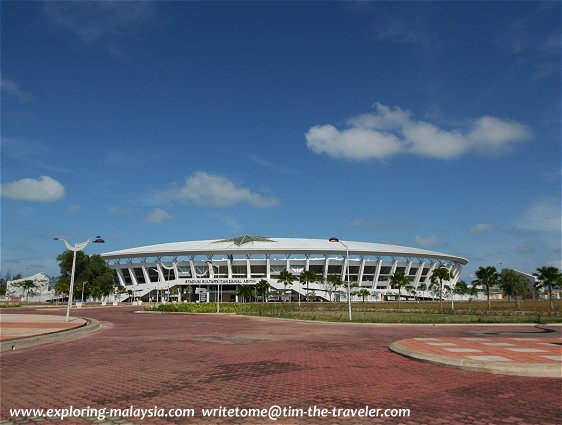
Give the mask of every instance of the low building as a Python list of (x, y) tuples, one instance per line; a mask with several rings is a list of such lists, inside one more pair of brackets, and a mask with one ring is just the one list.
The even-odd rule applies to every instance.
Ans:
[[(402, 271), (408, 276), (414, 289), (429, 281), (436, 267), (445, 266), (453, 276), (449, 284), (453, 285), (458, 281), (462, 267), (469, 261), (462, 257), (421, 249), (387, 244), (319, 239), (272, 238), (244, 235), (239, 237), (220, 240), (189, 241), (145, 246), (100, 254), (115, 272), (116, 285), (135, 297), (146, 301), (162, 299), (213, 302), (219, 299), (225, 302), (237, 301), (237, 290), (242, 285), (254, 286), (264, 279), (271, 287), (270, 300), (280, 300), (284, 297), (292, 299), (307, 295), (319, 301), (332, 299), (339, 296), (345, 299), (346, 292), (343, 288), (335, 295), (324, 283), (329, 274), (339, 274), (344, 282), (348, 281), (359, 289), (369, 289), (369, 300), (380, 300), (398, 293), (390, 284), (389, 279), (396, 271)], [(288, 271), (297, 277), (304, 270), (315, 271), (322, 281), (303, 284), (295, 280), (290, 286), (279, 282), (282, 271)], [(417, 296), (431, 298), (432, 294), (418, 292)]]
[(18, 285), (22, 282), (27, 281), (32, 281), (37, 286), (30, 291), (27, 298), (29, 302), (41, 302), (52, 301), (54, 297), (54, 291), (49, 284), (50, 280), (48, 276), (42, 273), (37, 273), (37, 274), (19, 279), (7, 281), (6, 296), (6, 300), (17, 302), (22, 301), (26, 301), (26, 295), (23, 289)]

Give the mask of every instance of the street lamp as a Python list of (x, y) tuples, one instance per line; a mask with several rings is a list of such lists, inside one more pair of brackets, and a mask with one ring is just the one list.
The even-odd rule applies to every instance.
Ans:
[(82, 289), (81, 302), (84, 302), (84, 291), (86, 283), (90, 283), (88, 281), (84, 281), (86, 282), (83, 282)]
[(69, 296), (66, 314), (66, 322), (68, 322), (72, 303), (73, 296), (75, 271), (76, 261), (76, 253), (86, 248), (87, 245), (91, 243), (102, 243), (106, 242), (99, 236), (94, 237), (96, 238), (91, 238), (84, 242), (80, 243), (75, 243), (74, 246), (70, 245), (65, 239), (59, 237), (55, 237), (54, 240), (63, 241), (66, 246), (68, 250), (73, 251), (73, 259), (71, 275), (71, 280), (69, 290)]
[[(346, 251), (345, 258), (345, 266), (347, 270), (347, 289), (348, 309), (348, 313), (349, 321), (353, 320), (352, 319), (351, 295), (350, 287), (349, 264), (349, 250), (347, 245), (342, 242), (336, 237), (331, 237), (328, 242), (335, 242), (339, 243), (344, 247)], [(344, 276), (346, 274), (344, 269)]]
[(156, 293), (156, 303), (159, 304), (159, 300), (160, 284), (160, 271), (156, 268), (150, 268), (150, 270), (153, 270), (157, 272), (158, 278)]
[[(219, 283), (217, 280), (217, 284), (216, 303), (216, 312), (220, 314), (220, 292)], [(209, 270), (210, 276), (209, 274), (210, 279), (214, 279), (214, 267), (213, 262), (209, 260), (205, 263), (209, 265)]]

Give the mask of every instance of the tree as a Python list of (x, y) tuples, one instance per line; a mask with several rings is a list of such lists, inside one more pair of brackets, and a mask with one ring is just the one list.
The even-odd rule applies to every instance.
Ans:
[(442, 310), (443, 294), (443, 282), (450, 280), (452, 276), (449, 271), (446, 267), (442, 265), (433, 271), (431, 278), (431, 283), (438, 283), (439, 291), (439, 309)]
[(329, 293), (330, 301), (330, 303), (333, 299), (332, 300), (333, 295), (337, 292), (338, 288), (342, 286), (343, 285), (343, 281), (340, 274), (328, 274), (328, 275), (325, 282), (325, 287)]
[(237, 291), (237, 295), (241, 298), (243, 303), (247, 301), (251, 301), (252, 298), (255, 297), (255, 289), (247, 285), (242, 285), (238, 287)]
[(517, 308), (520, 308), (520, 299), (528, 293), (527, 284), (525, 278), (515, 271), (511, 269), (506, 268), (501, 271), (499, 278), (499, 285), (505, 295), (514, 299)]
[[(113, 271), (105, 262), (100, 255), (89, 256), (82, 251), (76, 251), (75, 283), (77, 288), (83, 289), (85, 298), (103, 299), (114, 292), (114, 276)], [(70, 283), (72, 270), (73, 252), (68, 249), (57, 257), (61, 273), (55, 288), (57, 293), (64, 293), (68, 294)]]
[(398, 288), (398, 309), (400, 309), (401, 293), (402, 288), (406, 287), (407, 286), (411, 284), (410, 280), (405, 274), (403, 271), (399, 271), (394, 273), (394, 274), (390, 276), (390, 283), (393, 288)]
[(368, 289), (362, 288), (357, 293), (358, 296), (362, 297), (362, 302), (365, 303), (365, 298), (370, 295), (370, 293)]
[(319, 281), (319, 277), (317, 273), (313, 271), (309, 270), (304, 270), (300, 273), (299, 278), (299, 280), (304, 283), (306, 284), (306, 300), (309, 301), (309, 283), (311, 283)]
[(24, 280), (12, 284), (12, 286), (19, 288), (23, 293), (25, 297), (26, 303), (27, 305), (29, 302), (29, 296), (35, 294), (35, 292), (38, 288), (38, 285), (32, 280)]
[(0, 277), (0, 296), (3, 296), (7, 294), (7, 282), (9, 281), (22, 279), (22, 277), (21, 273), (20, 273), (16, 275), (12, 275), (10, 271), (8, 271)]
[(262, 298), (263, 302), (265, 302), (268, 291), (270, 287), (270, 285), (267, 280), (263, 279), (256, 284), (256, 290), (257, 292), (262, 294)]
[(555, 286), (562, 287), (562, 275), (561, 271), (557, 268), (552, 266), (542, 266), (544, 267), (537, 268), (537, 272), (532, 274), (538, 278), (538, 280), (535, 285), (540, 289), (543, 288), (547, 288), (549, 294), (550, 310), (552, 313), (553, 309), (553, 303), (552, 292)]
[(488, 306), (488, 310), (491, 310), (490, 295), (490, 288), (498, 284), (499, 280), (499, 276), (495, 267), (491, 266), (481, 267), (475, 272), (476, 279), (472, 281), (472, 284), (481, 287), (485, 289), (487, 297)]
[(458, 281), (453, 290), (454, 294), (461, 296), (461, 297), (466, 295), (469, 293), (469, 289), (467, 284), (465, 281), (461, 280), (459, 281)]
[(122, 286), (118, 285), (120, 286), (114, 288), (114, 292), (116, 300), (119, 301), (120, 301), (121, 296), (127, 292), (126, 288)]
[(414, 301), (417, 301), (417, 296), (416, 298), (417, 293), (416, 289), (412, 284), (405, 286), (405, 290), (411, 295), (414, 297)]
[[(419, 291), (423, 292), (422, 293), (427, 291), (428, 289), (428, 285), (424, 282), (425, 283), (420, 283), (418, 286)], [(423, 296), (422, 298), (424, 298)]]
[(287, 286), (288, 286), (292, 285), (295, 279), (295, 276), (287, 270), (283, 270), (280, 274), (278, 282), (284, 285), (284, 299), (286, 299), (287, 295)]

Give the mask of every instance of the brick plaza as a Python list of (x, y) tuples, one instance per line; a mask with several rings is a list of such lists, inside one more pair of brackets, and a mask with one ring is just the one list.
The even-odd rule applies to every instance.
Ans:
[[(531, 326), (478, 327), (470, 326), (426, 326), (404, 325), (388, 326), (320, 323), (252, 318), (229, 315), (136, 314), (137, 307), (86, 308), (72, 313), (97, 319), (104, 325), (95, 333), (75, 339), (8, 352), (1, 353), (1, 403), (3, 423), (32, 423), (31, 419), (9, 418), (9, 408), (84, 408), (88, 407), (193, 408), (197, 413), (202, 408), (268, 408), (273, 405), (294, 408), (356, 409), (368, 406), (375, 408), (408, 408), (412, 412), (408, 418), (389, 418), (307, 417), (272, 420), (265, 418), (204, 418), (199, 415), (190, 418), (108, 419), (105, 423), (162, 424), (218, 423), (281, 424), (360, 424), (367, 423), (404, 424), (562, 424), (562, 380), (554, 378), (536, 378), (496, 375), (465, 371), (410, 360), (388, 350), (388, 345), (393, 341), (410, 338), (487, 337), (491, 335), (510, 337), (560, 337), (560, 326), (549, 333)], [(22, 309), (20, 312), (63, 315), (63, 310)], [(62, 423), (79, 424), (104, 423), (92, 419), (71, 418)], [(60, 424), (61, 420), (42, 420), (43, 424)]]

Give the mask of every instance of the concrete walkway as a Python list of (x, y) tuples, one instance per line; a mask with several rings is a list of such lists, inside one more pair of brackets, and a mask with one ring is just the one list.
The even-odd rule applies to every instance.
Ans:
[(465, 370), (497, 374), (539, 377), (553, 377), (562, 378), (562, 337), (493, 337), (483, 336), (479, 337), (439, 338), (434, 337), (406, 339), (393, 342), (390, 346), (391, 350), (410, 358), (434, 364), (449, 366)]
[(34, 314), (8, 314), (2, 313), (0, 316), (0, 351), (13, 350), (49, 342), (54, 342), (75, 337), (92, 332), (99, 328), (99, 324), (96, 320), (74, 317), (70, 317), (69, 323), (65, 321), (65, 316), (46, 315)]

